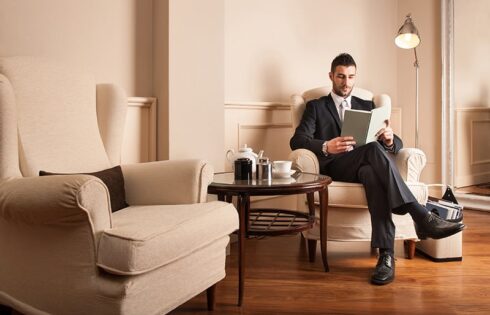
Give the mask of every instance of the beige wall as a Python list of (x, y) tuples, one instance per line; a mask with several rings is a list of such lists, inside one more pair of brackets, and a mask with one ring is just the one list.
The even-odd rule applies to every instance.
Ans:
[(119, 84), (127, 91), (128, 95), (151, 96), (152, 90), (152, 42), (151, 38), (152, 30), (151, 14), (152, 0), (87, 0), (83, 1), (49, 0), (0, 0), (0, 56), (27, 55), (43, 56), (80, 64), (86, 67), (88, 71), (94, 74), (98, 82), (111, 82)]
[(200, 158), (208, 160), (212, 163), (217, 171), (222, 171), (224, 167), (224, 60), (224, 0), (171, 0), (169, 7), (169, 96), (168, 100), (169, 112), (169, 159), (182, 158)]
[(153, 16), (153, 61), (154, 65), (153, 82), (154, 92), (159, 101), (158, 126), (158, 137), (159, 141), (158, 154), (159, 159), (201, 158), (211, 162), (216, 171), (224, 171), (224, 84), (223, 80), (224, 66), (223, 56), (224, 44), (224, 0), (201, 1), (197, 0), (155, 0)]
[(488, 38), (488, 29), (490, 25), (490, 2), (486, 0), (454, 0), (454, 104), (456, 108), (455, 116), (456, 146), (454, 159), (455, 163), (455, 186), (460, 187), (490, 182), (490, 65), (487, 60), (490, 55), (490, 42)]
[(169, 69), (169, 0), (154, 0), (153, 5), (153, 56), (153, 92), (158, 100), (158, 109), (157, 118), (158, 122), (157, 126), (158, 142), (158, 159), (165, 160), (169, 158), (169, 104), (168, 100), (169, 96), (169, 77), (168, 73)]
[(223, 69), (224, 31), (224, 0), (86, 0), (82, 1), (50, 0), (43, 1), (35, 0), (0, 0), (0, 55), (37, 55), (81, 64), (94, 74), (97, 82), (111, 82), (122, 86), (130, 96), (157, 96), (159, 100), (158, 121), (159, 159), (198, 158), (208, 159), (218, 171), (224, 169), (224, 110)]
[(378, 93), (389, 93), (395, 100), (397, 92), (396, 83), (397, 49), (393, 43), (393, 37), (397, 23), (397, 2), (390, 0), (367, 1), (363, 0), (344, 1), (292, 0), (226, 0), (225, 5), (225, 100), (230, 101), (271, 101), (288, 102), (291, 95), (311, 88), (326, 85), (331, 60), (341, 52), (350, 52), (358, 64), (358, 85)]
[(413, 64), (413, 52), (397, 48), (394, 43), (394, 35), (404, 20), (405, 14), (411, 12), (422, 36), (422, 43), (418, 49), (421, 66), (420, 73), (420, 122), (421, 128), (420, 147), (426, 152), (429, 164), (422, 178), (427, 182), (437, 182), (440, 178), (440, 70), (440, 23), (439, 0), (370, 0), (345, 1), (327, 0), (227, 0), (225, 4), (225, 98), (228, 103), (244, 102), (249, 103), (258, 101), (288, 103), (291, 94), (326, 84), (331, 60), (340, 52), (350, 52), (358, 64), (357, 85), (378, 93), (388, 93), (392, 98), (393, 105), (402, 108), (402, 136), (407, 147), (414, 147), (414, 132), (415, 76)]
[(455, 89), (454, 94), (456, 107), (490, 107), (490, 64), (488, 61), (490, 54), (490, 41), (488, 36), (490, 25), (490, 1), (486, 0), (455, 0), (454, 7), (454, 81)]
[(402, 107), (402, 135), (407, 146), (413, 146), (414, 92), (413, 54), (397, 48), (393, 42), (393, 37), (407, 12), (411, 12), (422, 36), (422, 43), (418, 49), (421, 66), (420, 70), (421, 138), (421, 148), (427, 153), (429, 164), (423, 178), (427, 183), (439, 180), (440, 80), (439, 0), (355, 0), (349, 1), (327, 0), (138, 0), (72, 1), (0, 0), (0, 55), (30, 54), (47, 56), (81, 63), (96, 76), (97, 81), (118, 83), (125, 88), (130, 96), (158, 96), (158, 159), (198, 157), (210, 160), (218, 170), (224, 168), (224, 103), (257, 101), (287, 103), (291, 94), (326, 84), (330, 60), (340, 52), (349, 51), (358, 61), (358, 85), (374, 92), (391, 94), (394, 106)]

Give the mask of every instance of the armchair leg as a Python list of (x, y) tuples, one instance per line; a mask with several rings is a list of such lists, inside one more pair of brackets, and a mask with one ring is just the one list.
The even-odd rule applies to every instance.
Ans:
[(207, 303), (208, 311), (213, 311), (215, 307), (215, 298), (216, 284), (213, 285), (207, 289), (206, 293), (207, 295)]
[(404, 245), (405, 257), (408, 259), (413, 259), (415, 254), (415, 244), (416, 244), (414, 240), (406, 240), (404, 241)]
[(7, 306), (3, 305), (0, 304), (0, 314), (3, 315), (11, 315), (13, 312), (12, 308), (11, 308)]
[(317, 243), (317, 240), (307, 239), (308, 245), (308, 252), (309, 260), (312, 264), (315, 260), (316, 256)]

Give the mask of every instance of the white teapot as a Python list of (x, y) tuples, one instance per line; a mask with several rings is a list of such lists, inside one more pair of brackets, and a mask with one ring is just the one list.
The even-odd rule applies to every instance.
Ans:
[(226, 152), (226, 159), (232, 163), (232, 167), (234, 167), (234, 161), (239, 158), (249, 158), (252, 162), (252, 172), (256, 172), (256, 164), (258, 156), (257, 154), (253, 152), (252, 148), (248, 147), (246, 143), (243, 146), (239, 148), (238, 152), (236, 152), (232, 149), (231, 149)]

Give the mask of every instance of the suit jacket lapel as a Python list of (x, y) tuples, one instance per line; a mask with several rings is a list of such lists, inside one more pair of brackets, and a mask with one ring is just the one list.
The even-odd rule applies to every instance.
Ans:
[(361, 104), (353, 97), (351, 97), (351, 109), (361, 110), (365, 110), (367, 109), (363, 108)]
[(331, 94), (329, 94), (326, 99), (326, 104), (327, 108), (330, 112), (335, 121), (339, 131), (339, 134), (342, 126), (338, 112), (332, 97)]

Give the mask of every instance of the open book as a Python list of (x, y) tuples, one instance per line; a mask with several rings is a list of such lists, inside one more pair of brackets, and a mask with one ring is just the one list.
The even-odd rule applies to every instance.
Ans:
[(391, 106), (385, 105), (369, 111), (346, 109), (344, 115), (344, 120), (341, 132), (341, 136), (353, 136), (357, 147), (373, 141), (377, 141), (377, 134), (381, 129), (386, 127), (386, 123), (385, 121), (390, 119), (391, 111)]

